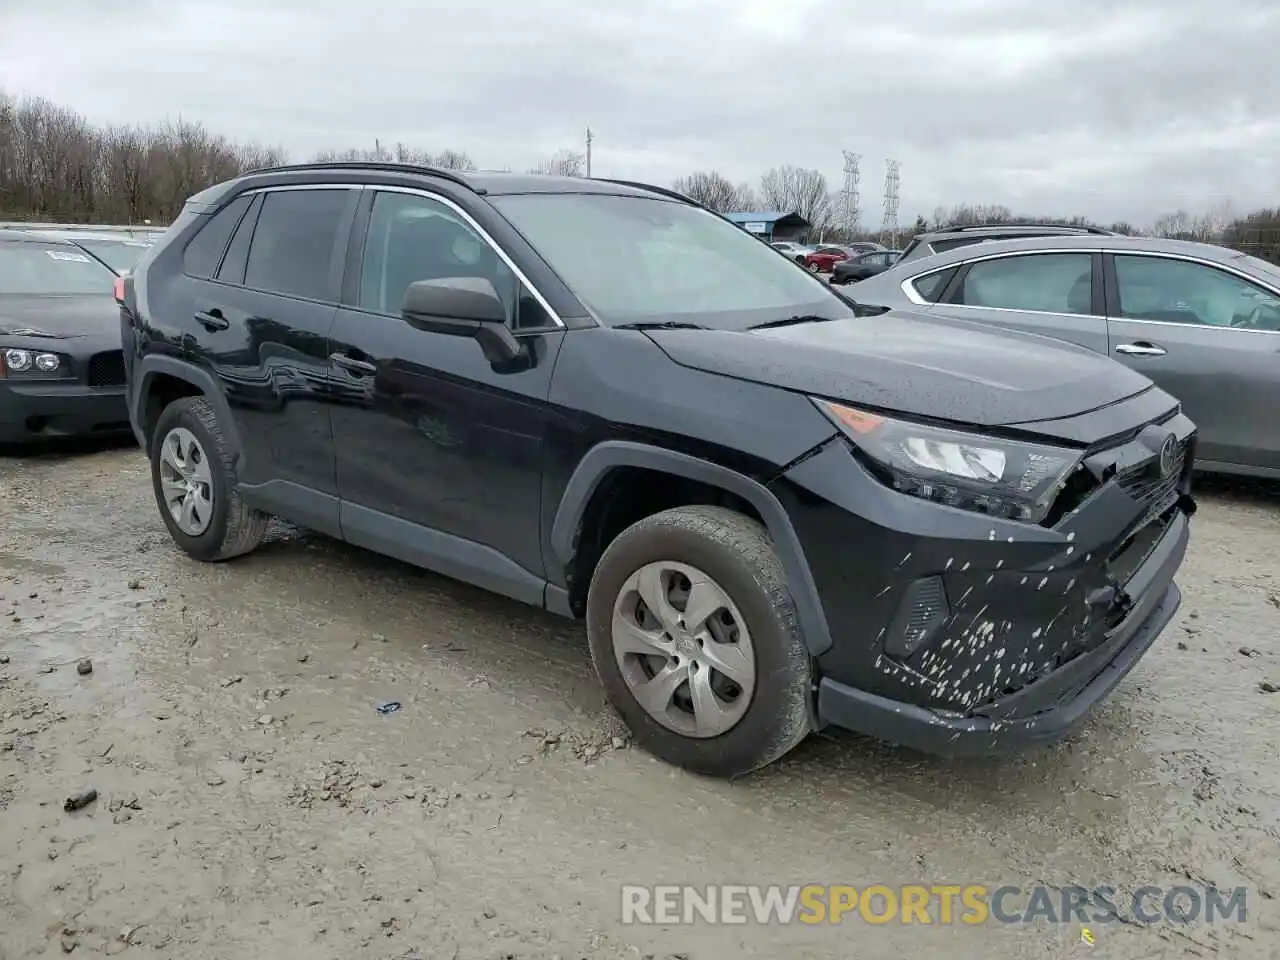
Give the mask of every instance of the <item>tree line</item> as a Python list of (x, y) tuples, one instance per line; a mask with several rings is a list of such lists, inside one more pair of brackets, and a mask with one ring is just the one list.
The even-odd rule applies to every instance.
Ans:
[[(72, 110), (42, 98), (13, 99), (0, 91), (0, 220), (133, 224), (148, 221), (164, 225), (176, 217), (187, 197), (208, 186), (251, 170), (281, 165), (290, 161), (282, 148), (235, 142), (195, 122), (179, 119), (152, 126), (97, 126)], [(1006, 223), (1031, 222), (1103, 227), (1116, 232), (1225, 243), (1280, 263), (1280, 209), (1261, 209), (1240, 216), (1224, 203), (1196, 216), (1181, 210), (1163, 215), (1144, 228), (1127, 223), (1096, 224), (1082, 217), (1019, 215), (1004, 205), (964, 203), (936, 211), (900, 228), (899, 237), (884, 238), (816, 169), (786, 164), (763, 172), (757, 183), (735, 183), (717, 171), (695, 171), (674, 181), (673, 188), (719, 213), (773, 210), (798, 213), (812, 224), (814, 236), (833, 242), (869, 238), (887, 240), (944, 226), (987, 222)], [(477, 169), (468, 153), (450, 148), (437, 151), (376, 141), (372, 147), (329, 150), (312, 160), (380, 160), (427, 164), (462, 171)], [(565, 148), (526, 171), (534, 174), (584, 176), (585, 155)]]

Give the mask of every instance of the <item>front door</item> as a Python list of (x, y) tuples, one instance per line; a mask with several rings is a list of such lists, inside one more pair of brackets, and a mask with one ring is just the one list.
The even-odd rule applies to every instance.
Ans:
[(1095, 283), (1099, 258), (1089, 252), (1048, 252), (997, 256), (975, 260), (962, 267), (940, 302), (928, 310), (931, 315), (944, 315), (1067, 340), (1105, 355), (1108, 351), (1107, 326), (1102, 307), (1100, 283)]
[(1105, 266), (1112, 357), (1144, 374), (1180, 401), (1184, 411), (1198, 426), (1196, 463), (1268, 471), (1280, 470), (1280, 299), (1276, 294), (1232, 273), (1201, 262), (1153, 255), (1114, 254)]
[[(332, 352), (343, 385), (332, 408), (343, 533), (348, 540), (530, 602), (541, 603), (543, 576), (540, 497), (543, 447), (550, 378), (564, 332), (499, 251), (456, 204), (444, 198), (413, 191), (369, 189), (356, 228), (365, 232), (347, 301), (339, 310), (332, 333)], [(508, 305), (511, 326), (527, 351), (523, 361), (495, 370), (473, 339), (420, 331), (400, 318), (405, 291), (411, 282), (462, 276), (489, 278)]]

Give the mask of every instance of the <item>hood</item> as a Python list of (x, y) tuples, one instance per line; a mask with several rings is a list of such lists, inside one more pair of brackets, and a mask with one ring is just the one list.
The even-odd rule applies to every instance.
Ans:
[(119, 333), (120, 313), (113, 296), (96, 294), (68, 296), (18, 295), (0, 295), (0, 336), (45, 337), (58, 339)]
[(1122, 400), (1148, 389), (1152, 383), (1141, 374), (1088, 349), (1041, 336), (1002, 331), (958, 320), (940, 320), (907, 311), (893, 311), (873, 317), (810, 323), (757, 331), (653, 330), (647, 334), (675, 363), (703, 371), (910, 415), (990, 427), (1070, 417)]

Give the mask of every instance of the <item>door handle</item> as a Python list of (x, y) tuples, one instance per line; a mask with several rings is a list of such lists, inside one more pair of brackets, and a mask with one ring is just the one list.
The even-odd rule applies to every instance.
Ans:
[(1142, 342), (1119, 344), (1114, 348), (1117, 353), (1133, 356), (1143, 356), (1154, 357), (1167, 355), (1165, 348), (1144, 341)]
[(366, 361), (358, 360), (341, 353), (333, 353), (329, 358), (334, 364), (350, 372), (359, 376), (376, 374), (377, 370), (376, 365)]
[(208, 311), (199, 311), (194, 314), (194, 319), (203, 326), (206, 330), (213, 331), (224, 330), (229, 327), (229, 322), (223, 315), (220, 309), (215, 308)]

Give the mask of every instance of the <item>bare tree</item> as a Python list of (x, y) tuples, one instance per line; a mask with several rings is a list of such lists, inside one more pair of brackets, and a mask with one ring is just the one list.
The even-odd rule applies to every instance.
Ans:
[(756, 191), (749, 183), (739, 183), (736, 188), (735, 207), (738, 212), (751, 212), (758, 211), (761, 205)]
[(572, 177), (580, 177), (584, 175), (585, 163), (585, 154), (566, 149), (562, 149), (557, 152), (528, 171), (532, 174)]
[(1191, 229), (1191, 216), (1184, 210), (1179, 210), (1174, 212), (1162, 215), (1155, 220), (1152, 227), (1153, 234), (1158, 237), (1178, 239), (1187, 237)]
[(677, 179), (672, 188), (708, 208), (721, 213), (725, 213), (743, 209), (739, 204), (739, 191), (727, 178), (715, 171), (699, 171)]
[(819, 170), (790, 166), (782, 166), (767, 171), (761, 178), (759, 194), (763, 205), (769, 209), (789, 213), (797, 213), (809, 222), (814, 229), (823, 230), (831, 225), (833, 217), (833, 208), (826, 178)]

